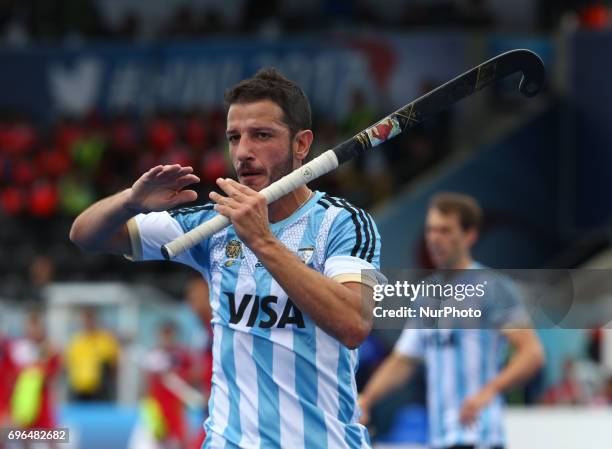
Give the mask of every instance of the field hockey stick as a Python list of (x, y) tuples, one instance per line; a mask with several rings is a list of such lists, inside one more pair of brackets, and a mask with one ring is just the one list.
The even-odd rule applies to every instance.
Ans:
[[(392, 113), (350, 139), (323, 153), (314, 159), (260, 191), (269, 204), (307, 183), (335, 169), (341, 164), (373, 148), (446, 109), (460, 100), (514, 73), (521, 72), (522, 76), (519, 86), (519, 91), (528, 97), (536, 96), (544, 84), (545, 74), (544, 64), (538, 55), (528, 50), (518, 49), (501, 54), (458, 76)], [(230, 220), (224, 216), (218, 215), (161, 247), (163, 258), (169, 259), (194, 246), (230, 224)]]

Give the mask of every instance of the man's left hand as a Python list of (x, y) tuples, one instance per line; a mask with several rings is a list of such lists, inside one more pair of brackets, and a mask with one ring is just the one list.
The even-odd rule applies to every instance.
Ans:
[(485, 407), (492, 401), (496, 394), (493, 388), (489, 386), (486, 386), (475, 394), (465, 399), (460, 412), (460, 422), (465, 425), (470, 425), (477, 419), (480, 412)]
[(216, 203), (215, 210), (230, 219), (236, 231), (237, 236), (252, 250), (273, 237), (269, 227), (268, 214), (268, 206), (264, 196), (248, 187), (230, 179), (219, 178), (216, 183), (227, 195), (226, 197), (214, 192), (210, 192), (209, 197)]

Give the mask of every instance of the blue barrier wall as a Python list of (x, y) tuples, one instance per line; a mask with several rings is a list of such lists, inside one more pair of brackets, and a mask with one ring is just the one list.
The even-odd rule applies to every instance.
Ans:
[[(60, 407), (59, 414), (59, 422), (60, 426), (69, 428), (70, 436), (70, 449), (127, 449), (130, 438), (138, 419), (138, 407), (122, 407), (111, 404), (101, 403), (93, 403), (91, 404), (65, 404)], [(204, 420), (204, 415), (193, 412), (188, 414), (190, 435), (197, 436)]]
[(93, 404), (89, 405), (65, 405), (60, 408), (60, 424), (70, 429), (71, 449), (127, 449), (129, 438), (137, 419), (138, 412), (136, 408), (123, 408), (108, 404)]
[[(299, 83), (309, 96), (314, 110), (330, 114), (342, 115), (349, 109), (354, 89), (362, 90), (368, 103), (385, 110), (405, 104), (418, 93), (421, 83), (427, 79), (446, 80), (468, 69), (468, 36), (460, 33), (437, 33), (419, 33), (406, 36), (378, 34), (374, 37), (336, 38), (324, 37), (293, 39), (280, 42), (263, 40), (208, 40), (159, 44), (91, 44), (75, 47), (45, 47), (0, 50), (0, 109), (10, 108), (29, 112), (44, 120), (64, 112), (82, 114), (95, 108), (101, 111), (124, 111), (147, 112), (160, 108), (184, 110), (222, 105), (224, 90), (262, 67), (274, 66)], [(425, 58), (421, 56), (434, 53), (437, 58)]]

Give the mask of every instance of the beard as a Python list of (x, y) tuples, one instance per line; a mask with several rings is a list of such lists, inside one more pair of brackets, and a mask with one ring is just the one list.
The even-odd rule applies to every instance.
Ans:
[[(292, 149), (288, 145), (285, 159), (273, 166), (269, 168), (268, 175), (268, 184), (254, 190), (260, 190), (280, 179), (293, 171), (293, 162)], [(235, 171), (237, 176), (242, 171), (258, 171), (256, 167), (248, 160), (239, 164)]]
[(277, 165), (271, 168), (270, 173), (269, 180), (271, 184), (275, 182), (293, 171), (293, 159), (292, 154), (291, 147), (288, 147), (285, 161), (280, 163)]

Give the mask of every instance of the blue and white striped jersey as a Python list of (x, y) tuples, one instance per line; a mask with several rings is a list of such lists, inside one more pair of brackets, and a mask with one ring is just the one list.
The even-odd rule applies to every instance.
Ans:
[[(495, 325), (485, 329), (447, 329), (405, 328), (395, 346), (396, 351), (408, 357), (422, 360), (426, 365), (427, 389), (427, 403), (429, 423), (430, 444), (432, 448), (443, 448), (459, 445), (473, 445), (477, 448), (503, 446), (505, 442), (502, 411), (503, 399), (500, 394), (486, 407), (482, 410), (477, 421), (468, 427), (460, 423), (460, 410), (465, 399), (477, 393), (499, 373), (506, 354), (507, 342), (502, 330), (520, 321), (522, 327), (529, 320), (521, 306), (516, 287), (508, 279), (475, 272), (469, 281), (476, 284), (482, 274), (488, 283), (487, 289), (494, 297), (495, 307), (489, 310), (489, 317)], [(486, 268), (475, 262), (470, 269)], [(486, 292), (483, 301), (487, 301)]]
[[(208, 435), (203, 448), (359, 448), (370, 447), (366, 429), (358, 423), (359, 410), (356, 401), (357, 392), (354, 376), (357, 366), (357, 350), (350, 350), (318, 327), (309, 317), (301, 312), (251, 251), (238, 238), (231, 226), (177, 257), (178, 261), (197, 269), (208, 282), (213, 313), (213, 384), (209, 406), (210, 416), (204, 424)], [(316, 192), (309, 201), (288, 218), (270, 225), (272, 232), (305, 263), (313, 269), (340, 282), (355, 281), (371, 284), (376, 281), (361, 275), (363, 269), (379, 269), (380, 238), (373, 220), (368, 214), (343, 200)], [(134, 258), (142, 260), (161, 259), (160, 246), (216, 215), (211, 203), (203, 206), (137, 216), (128, 223)]]

